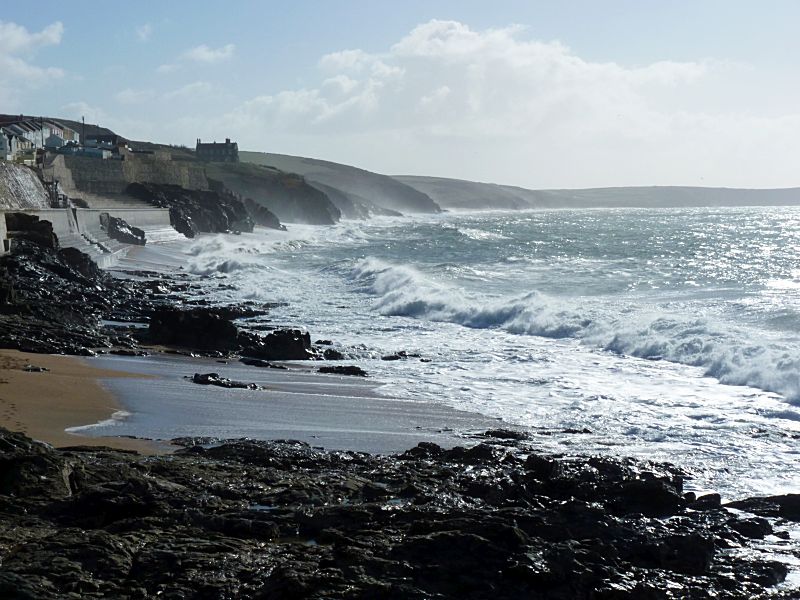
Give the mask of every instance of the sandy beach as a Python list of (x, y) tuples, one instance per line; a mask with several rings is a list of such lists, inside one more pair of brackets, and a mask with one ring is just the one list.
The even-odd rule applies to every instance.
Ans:
[[(0, 425), (13, 431), (20, 431), (33, 438), (60, 447), (80, 445), (103, 446), (149, 453), (158, 452), (158, 447), (149, 441), (115, 437), (90, 437), (65, 432), (66, 428), (98, 422), (111, 417), (114, 412), (122, 408), (110, 393), (98, 383), (98, 379), (125, 378), (134, 378), (143, 376), (116, 371), (93, 368), (79, 358), (53, 355), (32, 354), (11, 350), (0, 350)], [(23, 369), (28, 365), (49, 369), (41, 372), (28, 372)]]

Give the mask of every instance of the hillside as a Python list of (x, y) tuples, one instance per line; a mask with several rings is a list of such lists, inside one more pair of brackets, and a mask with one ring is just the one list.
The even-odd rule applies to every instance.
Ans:
[(221, 182), (228, 189), (245, 198), (249, 198), (274, 213), (284, 223), (333, 224), (341, 218), (341, 211), (324, 192), (312, 186), (299, 175), (260, 165), (241, 163), (205, 163), (205, 173), (209, 180)]
[(395, 179), (428, 195), (443, 208), (470, 210), (478, 210), (490, 208), (497, 209), (522, 209), (531, 207), (530, 200), (511, 188), (500, 185), (434, 177), (414, 176), (396, 176)]
[(380, 214), (386, 210), (404, 213), (440, 213), (440, 207), (428, 195), (393, 178), (350, 166), (321, 160), (276, 154), (249, 152), (240, 152), (240, 160), (252, 163), (269, 166), (288, 172), (300, 174), (312, 185), (326, 186), (338, 190), (345, 200), (337, 195), (331, 201), (342, 203), (338, 207), (346, 217), (357, 218), (359, 214)]
[(434, 177), (396, 176), (395, 179), (428, 195), (444, 208), (467, 210), (546, 208), (645, 207), (741, 206), (758, 205), (800, 205), (800, 188), (766, 189), (715, 188), (680, 186), (622, 187), (576, 189), (533, 190), (519, 187)]

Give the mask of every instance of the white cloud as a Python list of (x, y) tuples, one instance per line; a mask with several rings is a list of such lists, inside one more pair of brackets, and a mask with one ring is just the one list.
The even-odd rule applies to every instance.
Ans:
[(201, 63), (212, 64), (223, 62), (231, 58), (235, 52), (235, 48), (234, 44), (228, 44), (219, 48), (212, 48), (203, 44), (188, 50), (182, 55), (185, 59)]
[(213, 90), (213, 86), (209, 83), (204, 81), (196, 81), (164, 94), (164, 99), (171, 100), (182, 98), (188, 99), (201, 97), (205, 96)]
[(149, 101), (153, 99), (155, 94), (152, 90), (137, 90), (128, 88), (120, 91), (115, 94), (115, 98), (119, 103), (132, 105), (141, 104)]
[(149, 41), (152, 35), (153, 31), (153, 27), (150, 23), (146, 23), (142, 25), (135, 28), (136, 35), (140, 42), (145, 42)]
[(709, 98), (723, 96), (717, 87), (709, 94), (709, 86), (725, 85), (731, 98), (749, 85), (740, 70), (734, 74), (711, 60), (676, 61), (667, 59), (638, 66), (584, 59), (561, 42), (530, 39), (520, 26), (478, 31), (458, 22), (434, 20), (420, 25), (384, 51), (376, 53), (353, 49), (328, 54), (319, 59), (320, 83), (301, 89), (279, 91), (245, 101), (226, 115), (223, 121), (245, 146), (257, 148), (265, 136), (293, 145), (302, 138), (309, 148), (332, 149), (327, 158), (346, 160), (387, 172), (422, 172), (535, 186), (693, 183), (778, 185), (797, 184), (796, 169), (790, 158), (800, 153), (800, 113), (769, 117), (759, 114), (756, 105), (744, 110), (716, 110)]
[(33, 64), (31, 60), (37, 50), (42, 47), (61, 44), (64, 28), (60, 22), (56, 22), (46, 27), (39, 32), (30, 32), (26, 28), (14, 23), (0, 21), (0, 99), (6, 106), (6, 110), (15, 105), (24, 90), (35, 89), (52, 81), (63, 78), (65, 72), (59, 67), (43, 67)]
[(179, 69), (179, 65), (172, 63), (166, 63), (161, 65), (156, 68), (156, 72), (161, 75), (173, 73)]
[(40, 47), (50, 45), (58, 45), (62, 39), (64, 28), (62, 22), (56, 22), (46, 27), (38, 33), (31, 33), (24, 27), (14, 23), (0, 21), (0, 54), (11, 54), (28, 53)]
[(85, 101), (76, 101), (64, 105), (60, 107), (59, 116), (79, 121), (84, 117), (87, 124), (99, 124), (103, 123), (107, 120), (108, 116), (105, 111), (98, 107), (91, 105)]

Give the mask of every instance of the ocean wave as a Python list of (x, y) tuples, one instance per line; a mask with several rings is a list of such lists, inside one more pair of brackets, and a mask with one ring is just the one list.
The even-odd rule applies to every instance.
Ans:
[(500, 240), (509, 239), (508, 237), (496, 232), (473, 228), (460, 227), (456, 229), (462, 235), (471, 239), (480, 241), (485, 240)]
[(359, 260), (350, 274), (368, 292), (377, 296), (376, 309), (384, 315), (404, 316), (459, 324), (472, 328), (494, 328), (515, 334), (557, 338), (576, 338), (588, 345), (620, 354), (651, 360), (663, 360), (702, 368), (704, 373), (725, 384), (748, 386), (780, 394), (792, 402), (800, 404), (800, 358), (797, 351), (784, 344), (760, 339), (751, 332), (733, 328), (705, 319), (638, 310), (622, 312), (618, 305), (612, 311), (601, 306), (578, 306), (574, 301), (551, 297), (535, 291), (512, 297), (491, 298), (471, 296), (452, 286), (428, 277), (413, 267), (392, 264), (373, 258)]

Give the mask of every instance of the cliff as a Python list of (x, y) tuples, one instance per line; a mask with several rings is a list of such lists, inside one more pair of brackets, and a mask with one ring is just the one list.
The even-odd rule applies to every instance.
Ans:
[[(284, 155), (241, 151), (239, 156), (242, 161), (269, 166), (288, 172), (300, 174), (312, 185), (320, 184), (338, 190), (358, 212), (375, 213), (376, 209), (413, 213), (440, 213), (440, 207), (428, 195), (393, 178), (350, 166), (321, 160)], [(347, 213), (349, 209), (345, 208), (343, 212)]]
[(34, 171), (28, 167), (7, 162), (0, 160), (0, 209), (34, 209), (49, 208), (49, 198), (40, 180)]
[(246, 163), (207, 163), (204, 168), (208, 179), (222, 183), (225, 187), (245, 199), (249, 199), (271, 211), (283, 222), (318, 224), (333, 224), (341, 218), (341, 212), (325, 193), (311, 186), (302, 176), (259, 165)]

